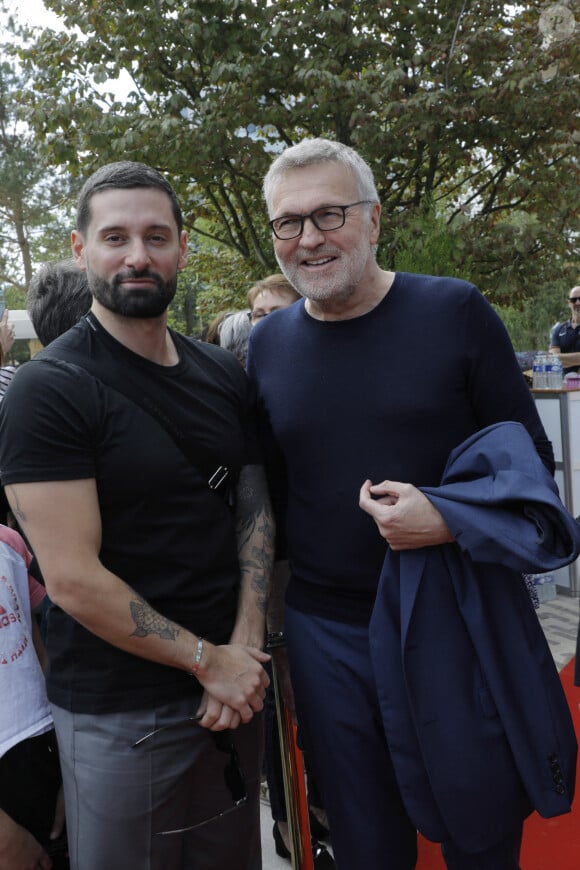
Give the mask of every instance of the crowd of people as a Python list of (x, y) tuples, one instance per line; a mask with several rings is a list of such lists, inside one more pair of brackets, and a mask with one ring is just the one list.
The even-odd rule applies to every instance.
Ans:
[[(44, 267), (29, 289), (30, 315), (45, 347), (13, 376), (0, 406), (0, 474), (15, 529), (2, 528), (0, 555), (7, 562), (0, 608), (22, 615), (10, 621), (14, 695), (26, 710), (1, 753), (0, 868), (57, 867), (51, 844), (62, 844), (61, 781), (70, 867), (74, 870), (261, 870), (260, 793), (263, 770), (268, 778), (277, 853), (291, 858), (285, 793), (280, 789), (271, 677), (274, 666), (286, 709), (295, 714), (309, 778), (312, 833), (330, 838), (333, 852), (313, 840), (317, 868), (413, 870), (417, 863), (417, 832), (440, 844), (447, 870), (519, 870), (523, 823), (534, 808), (547, 818), (571, 811), (578, 746), (565, 696), (523, 576), (569, 564), (580, 554), (580, 527), (561, 504), (553, 478), (553, 452), (501, 321), (475, 285), (457, 279), (386, 271), (377, 263), (381, 207), (371, 169), (355, 149), (326, 139), (308, 139), (277, 154), (264, 180), (264, 197), (279, 271), (249, 288), (246, 309), (221, 314), (200, 341), (169, 328), (166, 315), (189, 251), (178, 197), (163, 175), (145, 164), (125, 161), (104, 165), (86, 180), (79, 197), (70, 261)], [(29, 750), (51, 754), (52, 772), (40, 827), (20, 817), (8, 802)], [(33, 611), (45, 594), (46, 677)], [(575, 328), (576, 302), (570, 299), (572, 321), (553, 336), (564, 355), (575, 351), (560, 338)], [(18, 842), (25, 842), (30, 857), (1, 863)], [(279, 639), (271, 655), (264, 649), (267, 633)], [(33, 556), (45, 593), (31, 579)], [(41, 758), (26, 780), (43, 776)]]

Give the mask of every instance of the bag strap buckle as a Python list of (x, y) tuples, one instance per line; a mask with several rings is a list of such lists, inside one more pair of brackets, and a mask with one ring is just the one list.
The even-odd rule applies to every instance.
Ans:
[(221, 464), (214, 472), (209, 479), (208, 482), (209, 487), (213, 490), (217, 490), (226, 479), (229, 474), (229, 469)]

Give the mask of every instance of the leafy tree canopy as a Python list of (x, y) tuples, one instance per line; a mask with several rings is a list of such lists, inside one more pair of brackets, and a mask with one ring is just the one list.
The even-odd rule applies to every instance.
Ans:
[[(188, 227), (262, 274), (276, 269), (261, 196), (261, 179), (276, 151), (307, 136), (327, 136), (353, 145), (373, 167), (383, 205), (382, 264), (393, 265), (402, 233), (433, 212), (444, 219), (455, 242), (450, 249), (450, 267), (465, 270), (493, 296), (517, 305), (536, 283), (553, 281), (571, 261), (578, 232), (578, 68), (573, 35), (541, 29), (543, 2), (514, 4), (487, 0), (431, 0), (400, 2), (333, 0), (147, 0), (46, 0), (46, 6), (61, 16), (68, 32), (35, 32), (20, 56), (34, 85), (20, 95), (29, 118), (55, 162), (84, 175), (103, 162), (118, 159), (142, 159), (168, 173), (183, 199)], [(132, 81), (128, 94), (120, 98), (110, 83), (122, 75)]]
[(70, 198), (70, 178), (61, 170), (50, 165), (42, 147), (20, 115), (17, 95), (22, 91), (24, 80), (7, 60), (0, 64), (0, 284), (6, 293), (7, 307), (23, 307), (26, 289), (36, 265), (46, 259), (62, 257), (68, 245), (68, 232), (63, 229), (68, 223), (63, 221)]

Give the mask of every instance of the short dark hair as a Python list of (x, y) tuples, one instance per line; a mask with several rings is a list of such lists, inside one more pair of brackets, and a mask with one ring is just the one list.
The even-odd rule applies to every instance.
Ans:
[(68, 259), (63, 261), (46, 263), (33, 275), (28, 289), (26, 302), (29, 315), (39, 340), (45, 346), (77, 323), (80, 318), (90, 310), (92, 298), (86, 273), (78, 268), (74, 260)]
[(93, 195), (104, 190), (111, 189), (156, 188), (161, 190), (167, 194), (170, 200), (172, 210), (179, 232), (183, 230), (183, 220), (181, 208), (174, 189), (160, 172), (146, 164), (128, 161), (120, 161), (104, 165), (96, 170), (85, 182), (80, 192), (77, 205), (77, 214), (76, 227), (79, 232), (85, 233), (91, 218), (91, 210), (90, 205)]

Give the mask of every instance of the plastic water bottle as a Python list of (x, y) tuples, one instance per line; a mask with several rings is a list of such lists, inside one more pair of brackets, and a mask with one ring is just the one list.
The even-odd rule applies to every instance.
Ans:
[(545, 380), (547, 389), (552, 389), (552, 365), (553, 355), (546, 353), (546, 369)]
[(557, 593), (555, 581), (553, 576), (548, 574), (534, 575), (534, 584), (538, 594), (539, 602), (542, 603), (553, 600), (557, 597)]
[(563, 385), (563, 366), (558, 354), (549, 354), (549, 382), (548, 384), (551, 389), (562, 389)]
[(543, 351), (538, 351), (533, 361), (533, 389), (545, 389), (548, 387), (547, 380), (547, 354)]

